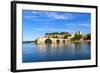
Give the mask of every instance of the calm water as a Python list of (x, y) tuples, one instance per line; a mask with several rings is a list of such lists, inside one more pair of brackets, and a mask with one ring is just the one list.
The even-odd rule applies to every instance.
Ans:
[(90, 42), (83, 42), (79, 43), (81, 42), (74, 43), (76, 42), (72, 43), (60, 44), (44, 44), (38, 45), (34, 43), (24, 43), (23, 46), (23, 55), (22, 53), (23, 58), (23, 62), (36, 62), (51, 61), (56, 61), (71, 60), (83, 60), (90, 59), (91, 57), (91, 46)]

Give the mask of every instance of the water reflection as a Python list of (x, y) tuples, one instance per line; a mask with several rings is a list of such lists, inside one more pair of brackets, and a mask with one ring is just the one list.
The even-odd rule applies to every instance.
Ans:
[[(58, 43), (52, 44), (37, 44), (31, 43), (33, 44), (27, 43), (28, 44), (23, 44), (23, 62), (33, 62), (48, 61), (53, 61), (68, 60), (79, 60), (86, 59), (90, 59), (90, 49), (91, 47), (90, 42), (67, 42), (69, 43), (56, 44)], [(29, 52), (31, 53), (26, 53)], [(27, 52), (26, 50), (27, 48)]]

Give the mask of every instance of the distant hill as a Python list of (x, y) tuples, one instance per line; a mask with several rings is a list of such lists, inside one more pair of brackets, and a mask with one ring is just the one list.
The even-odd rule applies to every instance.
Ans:
[(23, 41), (23, 43), (32, 43), (36, 41), (34, 41)]

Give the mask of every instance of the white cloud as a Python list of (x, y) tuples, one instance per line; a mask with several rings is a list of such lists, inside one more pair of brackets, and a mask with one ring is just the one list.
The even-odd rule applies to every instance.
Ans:
[(37, 14), (39, 12), (37, 11), (32, 11), (32, 14)]
[(66, 24), (66, 26), (74, 26), (77, 27), (75, 26), (80, 27), (90, 27), (90, 24), (82, 23), (78, 23), (72, 24), (73, 23), (69, 24)]
[(56, 19), (68, 19), (66, 20), (71, 19), (73, 18), (72, 14), (68, 13), (64, 13), (60, 14), (55, 12), (50, 12), (52, 13), (45, 13), (48, 17)]
[(69, 24), (64, 24), (67, 26), (75, 26), (77, 24), (67, 23)]
[(55, 30), (53, 31), (58, 30), (60, 29), (51, 28), (47, 29), (49, 28), (35, 28), (35, 30), (42, 31), (48, 31)]
[(90, 24), (80, 24), (80, 26), (86, 27), (90, 27)]
[(73, 32), (73, 30), (71, 29), (64, 29), (62, 27), (59, 31), (59, 28), (35, 28), (32, 30), (39, 31), (37, 32), (41, 31), (45, 31), (56, 32)]
[(36, 16), (32, 16), (28, 15), (23, 17), (27, 19), (32, 19), (36, 18)]
[(66, 20), (71, 19), (73, 18), (73, 15), (70, 13), (66, 13), (54, 12), (49, 12), (37, 11), (32, 11), (30, 12), (34, 15), (32, 16), (37, 16), (38, 17), (43, 16), (53, 19), (68, 19)]

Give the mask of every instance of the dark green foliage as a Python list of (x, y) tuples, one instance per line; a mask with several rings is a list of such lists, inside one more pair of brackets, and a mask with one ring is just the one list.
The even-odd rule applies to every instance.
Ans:
[(87, 34), (86, 37), (87, 35), (87, 39), (91, 39), (91, 34)]
[(66, 39), (70, 36), (72, 35), (70, 34), (65, 34), (64, 39)]
[(67, 32), (59, 32), (61, 33), (55, 32), (51, 32), (53, 33), (45, 33), (45, 35), (56, 35), (61, 34), (59, 35), (70, 34)]
[(91, 40), (91, 34), (87, 34), (84, 38), (84, 40)]
[(75, 40), (79, 40), (84, 36), (81, 34), (75, 34), (73, 39)]
[(62, 32), (58, 34), (61, 34), (59, 35), (70, 34), (67, 32)]

